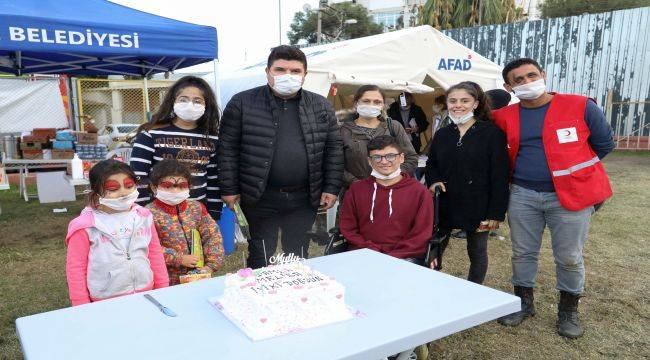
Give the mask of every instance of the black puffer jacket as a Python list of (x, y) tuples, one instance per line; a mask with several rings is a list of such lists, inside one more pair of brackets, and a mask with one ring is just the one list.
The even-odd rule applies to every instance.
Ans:
[[(219, 182), (222, 195), (232, 195), (241, 194), (242, 202), (250, 204), (257, 202), (265, 190), (275, 147), (279, 116), (279, 109), (269, 86), (265, 85), (236, 94), (230, 101), (225, 108), (221, 122), (219, 136), (218, 156)], [(322, 96), (305, 90), (301, 90), (299, 108), (299, 116), (306, 147), (309, 165), (309, 190), (311, 203), (315, 207), (319, 206), (321, 193), (338, 194), (342, 185), (344, 164), (342, 141), (333, 108), (330, 102)]]

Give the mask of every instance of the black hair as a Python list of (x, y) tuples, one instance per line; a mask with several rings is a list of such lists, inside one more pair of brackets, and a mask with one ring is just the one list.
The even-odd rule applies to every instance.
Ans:
[(509, 84), (508, 78), (508, 74), (513, 70), (524, 65), (532, 65), (536, 67), (540, 72), (544, 71), (536, 60), (529, 58), (518, 58), (507, 63), (502, 71), (502, 76), (505, 83)]
[(98, 162), (90, 169), (89, 174), (90, 191), (88, 195), (88, 204), (92, 207), (98, 207), (98, 198), (104, 195), (104, 186), (106, 181), (110, 176), (118, 174), (124, 174), (130, 177), (135, 182), (137, 182), (137, 177), (129, 165), (117, 160), (109, 159)]
[(371, 151), (384, 149), (390, 146), (398, 150), (399, 153), (403, 153), (403, 149), (399, 145), (394, 137), (389, 135), (382, 135), (374, 138), (370, 140), (367, 144), (367, 151), (369, 155)]
[(307, 60), (304, 52), (297, 47), (288, 45), (279, 45), (281, 46), (274, 47), (268, 57), (267, 64), (267, 68), (270, 69), (274, 61), (281, 59), (282, 60), (294, 60), (298, 61), (302, 63), (305, 71), (307, 70)]
[(434, 104), (440, 105), (442, 106), (442, 110), (447, 110), (446, 96), (445, 93), (434, 98)]
[(446, 105), (446, 97), (443, 93), (442, 95), (436, 96), (434, 99), (434, 103), (447, 106)]
[(163, 178), (170, 176), (183, 177), (189, 182), (191, 182), (191, 168), (185, 163), (179, 161), (175, 159), (165, 159), (155, 164), (152, 168), (150, 172), (149, 177), (150, 185), (155, 186), (159, 185)]
[(501, 89), (492, 89), (485, 92), (485, 94), (489, 100), (492, 110), (496, 110), (501, 108), (507, 106), (511, 100), (511, 94), (505, 90)]
[(385, 93), (376, 85), (361, 85), (357, 90), (354, 95), (354, 99), (353, 97), (354, 102), (356, 102), (367, 92), (371, 91), (375, 91), (379, 92), (384, 100), (385, 102), (386, 97)]
[(480, 103), (474, 111), (474, 116), (477, 120), (482, 121), (492, 121), (490, 103), (489, 105), (489, 100), (485, 94), (480, 86), (476, 83), (469, 81), (465, 81), (452, 86), (444, 93), (448, 99), (450, 93), (456, 90), (463, 90), (465, 91), (476, 100)]
[(216, 135), (219, 127), (219, 111), (215, 95), (211, 87), (204, 79), (194, 76), (184, 76), (173, 84), (167, 91), (162, 103), (157, 112), (153, 114), (151, 122), (140, 127), (137, 131), (149, 130), (171, 124), (176, 117), (173, 111), (174, 104), (179, 93), (184, 89), (188, 87), (197, 87), (203, 94), (205, 105), (205, 112), (197, 121), (197, 128), (203, 130), (205, 135)]

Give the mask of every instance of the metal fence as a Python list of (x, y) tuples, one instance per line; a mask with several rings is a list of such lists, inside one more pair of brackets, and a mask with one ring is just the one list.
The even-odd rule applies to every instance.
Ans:
[(615, 132), (618, 149), (649, 149), (650, 121), (646, 116), (650, 111), (650, 24), (650, 7), (611, 12), (506, 24), (447, 30), (445, 34), (491, 60), (502, 65), (515, 58), (529, 57), (537, 60), (547, 73), (549, 89), (553, 91), (586, 95), (594, 98), (605, 111)]
[[(81, 119), (92, 118), (99, 129), (108, 125), (127, 124), (142, 124), (148, 120), (147, 115), (143, 80), (84, 79), (79, 77), (76, 81), (76, 92), (79, 116)], [(174, 82), (166, 80), (149, 80), (147, 86), (150, 111), (155, 112), (162, 103), (167, 90)], [(82, 120), (81, 124), (82, 130), (84, 125)]]

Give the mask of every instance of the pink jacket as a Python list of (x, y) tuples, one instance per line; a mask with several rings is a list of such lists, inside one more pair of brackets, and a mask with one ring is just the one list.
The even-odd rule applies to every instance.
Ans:
[(71, 304), (74, 306), (100, 300), (168, 286), (169, 280), (160, 244), (150, 211), (136, 204), (131, 210), (137, 213), (133, 234), (128, 248), (124, 247), (119, 240), (110, 235), (111, 231), (95, 221), (92, 208), (86, 207), (79, 216), (70, 222), (65, 242), (68, 247), (66, 266), (66, 271)]

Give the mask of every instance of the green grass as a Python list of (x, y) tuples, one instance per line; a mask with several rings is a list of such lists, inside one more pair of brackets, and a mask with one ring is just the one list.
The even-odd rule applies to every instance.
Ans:
[[(547, 234), (542, 251), (536, 293), (537, 316), (516, 328), (506, 328), (491, 322), (431, 343), (431, 359), (557, 359), (650, 358), (650, 341), (647, 334), (650, 323), (650, 279), (648, 275), (650, 267), (650, 219), (650, 153), (611, 154), (605, 161), (616, 195), (593, 217), (590, 235), (584, 253), (587, 275), (585, 296), (580, 303), (581, 317), (587, 333), (581, 338), (573, 341), (561, 338), (555, 332), (556, 307), (555, 270)], [(15, 332), (15, 318), (69, 306), (65, 276), (65, 248), (63, 243), (68, 223), (83, 207), (82, 201), (51, 205), (40, 205), (36, 199), (26, 203), (20, 199), (16, 190), (0, 191), (0, 232), (0, 359), (21, 358), (20, 345)], [(490, 263), (485, 285), (510, 292), (510, 245), (505, 228), (500, 231), (506, 240), (491, 238), (489, 246)], [(465, 279), (468, 265), (464, 240), (452, 239), (445, 256), (445, 272)], [(227, 260), (221, 274), (242, 267), (242, 253), (246, 246), (240, 246)], [(68, 213), (54, 214), (52, 208), (67, 207)], [(311, 253), (320, 253), (322, 249), (314, 249)]]

